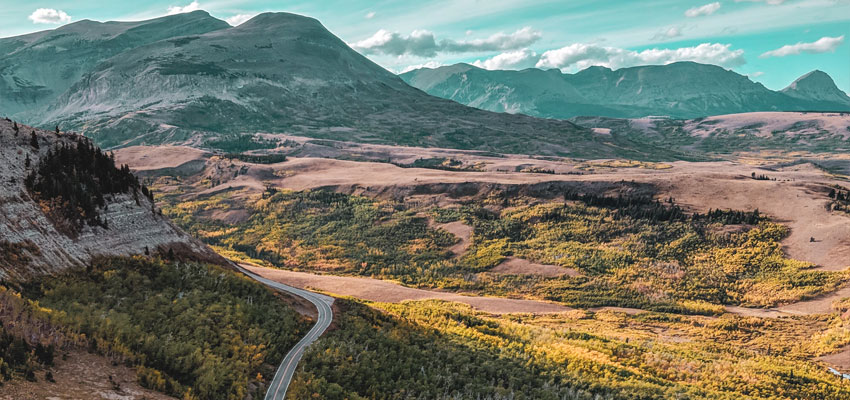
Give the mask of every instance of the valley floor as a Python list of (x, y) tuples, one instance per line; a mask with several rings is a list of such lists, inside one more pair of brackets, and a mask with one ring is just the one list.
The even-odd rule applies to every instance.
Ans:
[[(245, 268), (274, 281), (339, 296), (333, 328), (305, 354), (302, 370), (294, 376), (292, 397), (345, 392), (352, 398), (383, 398), (397, 389), (382, 386), (387, 375), (401, 383), (393, 362), (349, 364), (351, 360), (416, 348), (420, 332), (435, 330), (466, 356), (496, 342), (522, 349), (508, 359), (531, 360), (550, 377), (588, 383), (608, 394), (634, 390), (647, 394), (724, 398), (769, 396), (843, 398), (841, 380), (827, 371), (828, 365), (846, 372), (844, 360), (850, 340), (850, 318), (847, 314), (850, 214), (830, 209), (829, 190), (848, 190), (847, 178), (827, 172), (811, 162), (792, 162), (780, 155), (743, 155), (732, 161), (651, 163), (620, 160), (579, 161), (449, 150), (367, 145), (286, 137), (289, 144), (275, 151), (289, 154), (286, 162), (247, 162), (219, 154), (187, 150), (177, 163), (160, 155), (181, 152), (181, 147), (140, 147), (117, 150), (116, 159), (137, 170), (155, 190), (167, 216), (229, 258), (255, 264)], [(704, 214), (705, 222), (661, 215), (595, 204), (592, 196), (567, 198), (569, 193), (587, 193), (604, 198), (651, 196), (661, 202), (642, 205), (655, 210), (682, 207), (683, 212)], [(434, 369), (444, 352), (397, 360), (404, 364), (422, 357), (429, 379), (442, 375)], [(372, 380), (365, 386), (327, 369), (328, 365), (345, 365)], [(736, 384), (711, 386), (718, 370)], [(788, 386), (797, 369), (809, 383)], [(560, 386), (544, 395), (582, 392)], [(615, 376), (631, 376), (632, 388)], [(595, 370), (617, 369), (611, 377)], [(470, 387), (451, 386), (457, 395)], [(561, 363), (575, 366), (563, 370), (552, 366)], [(418, 394), (434, 393), (422, 386)]]

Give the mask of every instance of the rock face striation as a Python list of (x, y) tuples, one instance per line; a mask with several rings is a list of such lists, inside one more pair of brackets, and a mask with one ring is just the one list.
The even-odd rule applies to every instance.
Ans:
[(687, 62), (679, 62), (666, 65), (641, 66), (614, 70), (603, 67), (591, 67), (574, 74), (565, 74), (555, 69), (547, 71), (531, 68), (519, 71), (487, 70), (464, 64), (459, 64), (431, 69), (425, 68), (415, 70), (399, 75), (409, 84), (433, 95), (487, 110), (525, 114), (539, 117), (564, 119), (579, 116), (599, 116), (621, 118), (637, 118), (649, 116), (663, 116), (677, 118), (690, 118), (760, 111), (850, 111), (850, 98), (838, 88), (828, 75), (820, 71), (811, 72), (780, 92), (770, 90), (744, 76), (717, 66)]
[[(222, 259), (204, 245), (184, 233), (155, 211), (151, 201), (140, 193), (129, 192), (105, 196), (106, 206), (98, 210), (107, 227), (95, 226), (84, 226), (77, 236), (60, 232), (45, 212), (44, 205), (34, 199), (25, 184), (27, 177), (49, 151), (63, 145), (72, 146), (80, 136), (73, 134), (46, 132), (0, 118), (0, 181), (0, 279), (16, 279), (57, 272), (73, 267), (83, 266), (93, 257), (99, 255), (126, 255), (174, 251), (178, 256), (219, 263)], [(38, 147), (33, 146), (33, 139), (38, 143)]]

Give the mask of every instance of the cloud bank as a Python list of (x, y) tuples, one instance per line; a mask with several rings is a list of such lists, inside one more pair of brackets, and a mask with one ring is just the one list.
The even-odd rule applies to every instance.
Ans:
[(556, 68), (566, 72), (572, 70), (579, 70), (598, 65), (614, 69), (642, 65), (657, 65), (683, 61), (691, 61), (700, 63), (720, 65), (726, 67), (736, 67), (746, 63), (743, 49), (732, 50), (730, 44), (704, 43), (696, 46), (671, 49), (647, 49), (640, 52), (621, 48), (600, 46), (596, 44), (576, 43), (561, 48), (547, 51), (540, 55), (528, 49), (506, 52), (488, 59), (474, 61), (473, 65), (490, 70), (507, 69), (520, 69), (534, 67), (545, 69)]
[(200, 4), (196, 1), (192, 1), (191, 3), (185, 6), (172, 6), (168, 7), (167, 15), (172, 15), (191, 12), (196, 11), (200, 9)]
[(838, 37), (824, 37), (814, 42), (809, 43), (799, 42), (796, 44), (783, 46), (777, 49), (766, 52), (760, 55), (760, 58), (777, 57), (783, 57), (791, 55), (798, 55), (802, 53), (815, 54), (833, 52), (843, 43), (845, 35)]
[(786, 0), (735, 0), (735, 2), (760, 2), (765, 3), (769, 5), (779, 5), (783, 4)]
[(463, 53), (483, 51), (515, 50), (529, 46), (541, 38), (541, 33), (526, 27), (510, 34), (498, 33), (484, 39), (466, 40), (458, 41), (450, 39), (444, 39), (438, 42), (432, 32), (424, 30), (415, 30), (409, 35), (403, 35), (397, 32), (392, 32), (382, 29), (370, 37), (352, 44), (353, 48), (365, 54), (383, 54), (399, 56), (406, 55), (412, 55), (422, 57), (432, 57), (439, 53)]
[(477, 60), (471, 64), (481, 68), (492, 70), (519, 69), (530, 68), (535, 66), (539, 59), (539, 56), (535, 52), (528, 49), (523, 49), (515, 51), (503, 53), (488, 59), (483, 60)]
[(710, 15), (717, 11), (721, 6), (721, 2), (713, 2), (702, 6), (691, 8), (685, 11), (685, 16), (690, 18), (708, 15)]
[(255, 16), (255, 14), (239, 14), (231, 16), (225, 19), (226, 22), (232, 26), (237, 26), (249, 20)]
[(36, 24), (63, 24), (71, 22), (72, 18), (65, 12), (61, 10), (42, 8), (38, 8), (27, 18)]
[(682, 36), (682, 28), (674, 26), (662, 31), (655, 34), (652, 38), (652, 40), (661, 40), (674, 38)]
[(648, 49), (639, 52), (615, 47), (605, 47), (593, 44), (576, 43), (559, 49), (544, 52), (536, 64), (537, 68), (582, 69), (595, 65), (605, 66), (613, 69), (631, 66), (653, 64), (667, 64), (680, 61), (690, 61), (732, 67), (740, 66), (746, 63), (743, 50), (732, 50), (730, 44), (710, 43), (704, 43), (696, 46), (671, 49)]

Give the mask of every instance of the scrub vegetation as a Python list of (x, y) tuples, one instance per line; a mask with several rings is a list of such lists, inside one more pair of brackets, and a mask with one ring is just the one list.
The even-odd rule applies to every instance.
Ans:
[(548, 316), (515, 315), (496, 317), (476, 312), (463, 305), (433, 301), (392, 304), (338, 300), (337, 328), (309, 349), (290, 387), (289, 399), (317, 398), (328, 399), (468, 398), (497, 399), (626, 399), (688, 398), (725, 399), (750, 398), (758, 399), (793, 398), (843, 399), (850, 395), (850, 387), (816, 363), (806, 358), (834, 349), (836, 334), (842, 333), (846, 342), (849, 322), (835, 315), (777, 320), (728, 316), (713, 318), (649, 312), (633, 316), (612, 311), (595, 312), (576, 311)]
[[(846, 273), (813, 270), (814, 265), (786, 258), (781, 251), (780, 240), (789, 233), (786, 227), (767, 220), (756, 211), (712, 210), (705, 214), (685, 213), (672, 199), (662, 202), (640, 197), (603, 197), (565, 192), (564, 200), (541, 204), (508, 204), (508, 199), (490, 198), (485, 201), (500, 204), (500, 212), (480, 202), (453, 208), (407, 209), (403, 204), (319, 190), (299, 192), (283, 191), (246, 201), (226, 193), (194, 201), (180, 202), (165, 208), (165, 213), (198, 237), (236, 257), (260, 260), (271, 266), (365, 276), (397, 281), (409, 286), (455, 290), (492, 295), (546, 299), (577, 307), (619, 306), (689, 314), (721, 314), (723, 305), (774, 306), (832, 291), (848, 280)], [(577, 270), (580, 276), (543, 277), (539, 276), (494, 274), (489, 271), (510, 256)], [(448, 250), (458, 238), (429, 224), (429, 217), (436, 223), (459, 221), (474, 227), (471, 247), (459, 257)], [(214, 211), (226, 211), (247, 201), (251, 216), (246, 221), (233, 224), (203, 217)]]
[(35, 380), (33, 371), (51, 366), (55, 351), (80, 348), (104, 355), (116, 362), (136, 367), (141, 386), (186, 399), (243, 399), (247, 396), (262, 397), (265, 388), (258, 384), (273, 376), (277, 364), (306, 331), (308, 323), (267, 288), (233, 272), (216, 266), (138, 258), (105, 258), (96, 260), (88, 268), (23, 284), (19, 291), (0, 286), (0, 343), (11, 343), (0, 354), (0, 378), (9, 379), (17, 375)]

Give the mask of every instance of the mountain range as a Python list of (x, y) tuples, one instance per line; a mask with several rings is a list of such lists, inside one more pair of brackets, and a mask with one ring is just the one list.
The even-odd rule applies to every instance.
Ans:
[(79, 131), (106, 148), (145, 144), (182, 143), (205, 147), (216, 141), (251, 141), (255, 133), (281, 133), (342, 141), (590, 158), (678, 158), (680, 150), (637, 142), (633, 138), (600, 135), (593, 129), (564, 119), (575, 116), (630, 117), (661, 115), (683, 118), (764, 110), (850, 110), (850, 99), (836, 87), (828, 75), (815, 70), (780, 92), (772, 91), (746, 77), (720, 67), (689, 62), (612, 70), (596, 66), (572, 75), (555, 70), (489, 71), (464, 64), (414, 71), (397, 76), (357, 53), (313, 18), (287, 13), (263, 13), (235, 27), (200, 11), (135, 22), (99, 22), (84, 20), (46, 31), (0, 40), (0, 114), (41, 128)]
[(403, 80), (356, 52), (314, 19), (287, 13), (263, 13), (234, 28), (201, 10), (139, 22), (96, 22), (84, 20), (53, 30), (0, 40), (0, 112), (35, 126), (80, 131), (105, 147), (181, 142), (202, 143), (212, 137), (261, 132), (298, 134), (311, 137), (368, 142), (452, 148), (598, 156), (611, 156), (620, 150), (599, 141), (590, 131), (567, 121), (545, 121), (521, 115), (488, 112), (429, 95), (406, 84)]
[(717, 115), (761, 111), (850, 111), (850, 97), (838, 89), (829, 75), (820, 71), (814, 71), (800, 78), (782, 91), (772, 91), (744, 76), (718, 66), (688, 62), (679, 62), (671, 64), (632, 67), (615, 70), (598, 66), (591, 67), (574, 74), (566, 74), (556, 69), (546, 70), (531, 68), (519, 71), (487, 70), (467, 64), (458, 64), (431, 69), (425, 68), (415, 70), (399, 75), (408, 83), (430, 94), (486, 110), (524, 114), (538, 117), (564, 119), (580, 116), (602, 116), (620, 118), (637, 118), (649, 116), (665, 116), (675, 118), (694, 118)]

